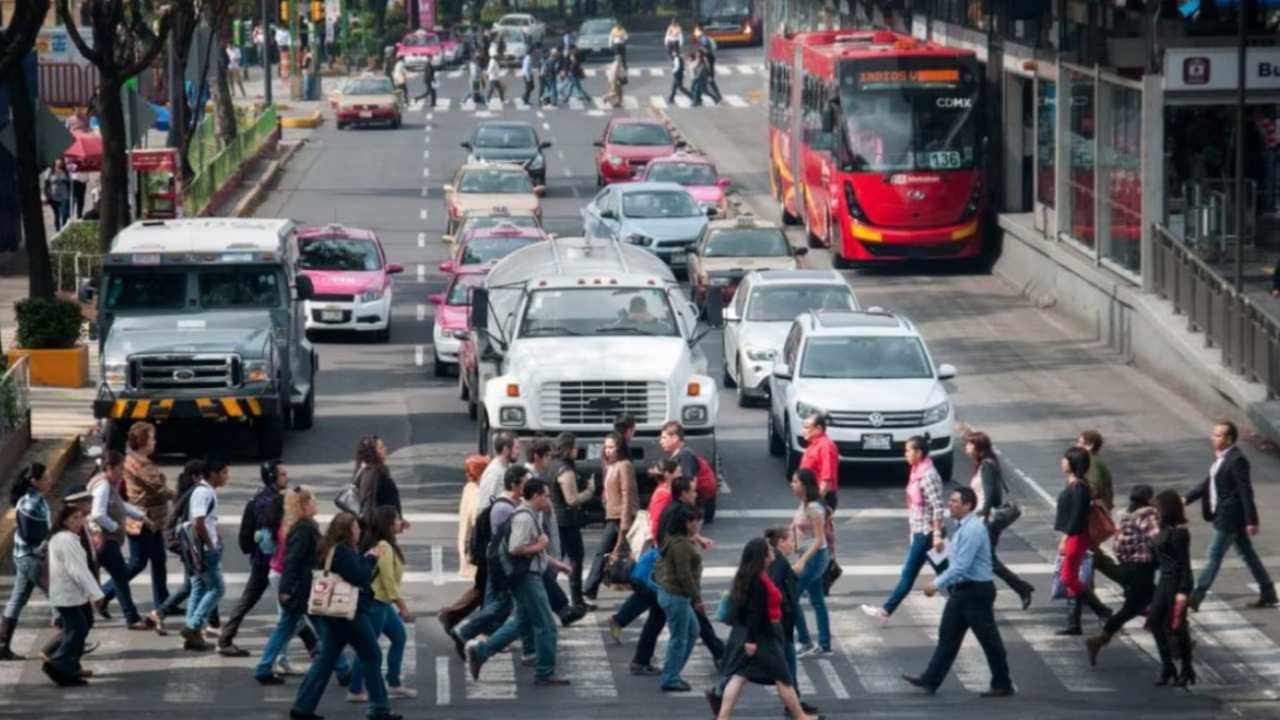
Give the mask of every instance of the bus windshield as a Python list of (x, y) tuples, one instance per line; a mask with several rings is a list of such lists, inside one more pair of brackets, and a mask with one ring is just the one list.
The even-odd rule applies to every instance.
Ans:
[(918, 171), (932, 172), (973, 169), (980, 158), (978, 95), (980, 86), (974, 62), (944, 58), (890, 58), (842, 63), (840, 71), (843, 142), (840, 154), (842, 169), (849, 171), (892, 173)]
[(740, 25), (748, 19), (751, 13), (751, 0), (697, 0), (697, 17), (700, 23), (704, 25), (711, 23), (724, 23), (736, 25)]

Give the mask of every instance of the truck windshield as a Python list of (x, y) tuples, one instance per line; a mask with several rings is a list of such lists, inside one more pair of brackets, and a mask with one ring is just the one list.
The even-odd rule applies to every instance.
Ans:
[(974, 168), (979, 156), (978, 82), (976, 69), (972, 64), (952, 58), (890, 58), (842, 63), (840, 101), (843, 118), (842, 169), (857, 172), (893, 172), (969, 170)]
[(277, 308), (282, 303), (281, 280), (278, 272), (273, 269), (258, 269), (242, 268), (237, 270), (208, 271), (199, 273), (198, 278), (200, 306), (207, 309), (262, 308)]
[(572, 288), (539, 290), (530, 294), (519, 333), (520, 337), (542, 337), (630, 335), (679, 336), (680, 330), (665, 292), (658, 288)]
[(106, 279), (103, 294), (105, 308), (112, 311), (127, 310), (180, 310), (186, 307), (188, 274), (181, 272), (151, 271), (141, 272), (126, 272), (112, 273)]

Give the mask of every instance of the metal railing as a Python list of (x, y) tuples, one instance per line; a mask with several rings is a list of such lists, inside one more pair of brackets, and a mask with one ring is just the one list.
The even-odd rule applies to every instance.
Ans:
[(61, 293), (74, 293), (78, 291), (84, 280), (98, 275), (102, 266), (102, 255), (98, 253), (90, 253), (78, 251), (65, 251), (51, 250), (50, 253), (55, 287), (55, 291)]
[(243, 163), (258, 152), (268, 141), (277, 128), (277, 118), (275, 106), (268, 106), (249, 126), (241, 129), (234, 141), (206, 160), (206, 165), (184, 189), (183, 206), (186, 217), (196, 217), (206, 210), (216, 194), (228, 180), (241, 170)]
[(1154, 272), (1154, 289), (1158, 296), (1171, 302), (1175, 314), (1186, 316), (1188, 330), (1204, 334), (1206, 347), (1220, 349), (1222, 366), (1250, 381), (1264, 384), (1269, 399), (1280, 397), (1280, 324), (1245, 295), (1237, 293), (1231, 283), (1217, 273), (1190, 247), (1179, 240), (1163, 226), (1156, 225), (1153, 232), (1152, 261)]
[(0, 445), (29, 418), (30, 397), (29, 358), (24, 356), (6, 369), (0, 380)]
[(1230, 256), (1238, 239), (1242, 236), (1246, 247), (1251, 247), (1254, 243), (1257, 227), (1257, 189), (1254, 180), (1244, 180), (1245, 218), (1243, 232), (1236, 228), (1235, 208), (1236, 180), (1206, 180), (1184, 183), (1182, 190), (1184, 234), (1186, 244), (1196, 250), (1201, 257), (1219, 263)]

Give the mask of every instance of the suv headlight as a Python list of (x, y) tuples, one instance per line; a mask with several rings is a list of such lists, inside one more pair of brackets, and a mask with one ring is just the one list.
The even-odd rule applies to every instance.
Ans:
[(798, 401), (796, 404), (796, 411), (798, 416), (802, 419), (820, 411), (819, 407)]
[(606, 157), (608, 163), (614, 166), (621, 167), (625, 165), (625, 161), (621, 157), (611, 154)]
[(525, 412), (523, 408), (519, 407), (501, 407), (499, 413), (499, 421), (501, 425), (508, 426), (523, 426), (525, 423)]
[(109, 385), (124, 385), (127, 383), (128, 371), (128, 362), (104, 362), (102, 365), (102, 376), (104, 381)]
[(633, 234), (625, 235), (625, 241), (630, 244), (645, 247), (651, 247), (654, 242), (653, 238), (648, 237), (638, 234)]
[[(771, 361), (776, 357), (776, 351), (772, 349), (746, 347), (743, 352), (749, 360), (758, 362)], [(799, 413), (803, 416), (807, 413)]]
[(365, 303), (374, 302), (381, 299), (386, 294), (386, 286), (368, 290), (361, 293), (358, 298), (360, 302)]
[(682, 422), (687, 425), (701, 425), (706, 423), (708, 419), (708, 411), (706, 406), (698, 405), (683, 407), (682, 414)]
[(468, 154), (466, 161), (468, 164), (479, 162), (477, 156), (473, 154)]
[(245, 382), (265, 382), (269, 380), (271, 376), (271, 363), (265, 360), (248, 361), (245, 365)]
[(949, 402), (944, 402), (926, 409), (923, 415), (923, 424), (928, 425), (936, 424), (945, 420), (949, 414), (950, 408)]

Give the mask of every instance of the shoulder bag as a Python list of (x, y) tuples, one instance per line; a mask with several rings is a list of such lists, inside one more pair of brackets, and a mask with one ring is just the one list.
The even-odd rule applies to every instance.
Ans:
[(358, 482), (361, 468), (358, 468), (354, 473), (350, 482), (341, 488), (335, 497), (335, 505), (342, 511), (361, 517), (361, 506), (359, 488)]
[(360, 590), (330, 570), (336, 548), (331, 548), (326, 557), (324, 568), (313, 570), (312, 585), (308, 605), (307, 614), (320, 617), (348, 620), (354, 619), (359, 602)]
[(996, 531), (1002, 531), (1010, 526), (1019, 519), (1023, 511), (1021, 504), (1012, 498), (1010, 491), (1002, 473), (997, 466), (997, 470), (1003, 491), (1002, 504), (992, 509), (989, 513), (988, 526)]
[(1103, 504), (1095, 501), (1091, 503), (1088, 527), (1091, 543), (1095, 548), (1105, 542), (1115, 535), (1116, 528), (1110, 513)]

